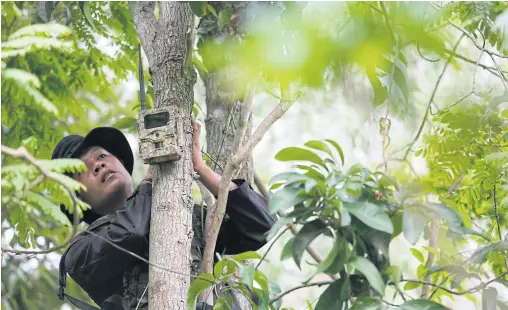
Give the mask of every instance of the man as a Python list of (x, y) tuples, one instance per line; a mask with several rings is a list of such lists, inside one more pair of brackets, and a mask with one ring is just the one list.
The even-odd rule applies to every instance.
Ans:
[[(68, 136), (58, 143), (53, 152), (52, 158), (80, 158), (87, 165), (87, 171), (71, 176), (88, 187), (86, 191), (77, 193), (79, 198), (90, 205), (92, 209), (84, 211), (83, 220), (90, 225), (88, 229), (75, 237), (61, 258), (58, 294), (62, 301), (65, 296), (78, 307), (92, 309), (64, 293), (66, 273), (87, 292), (91, 299), (103, 309), (148, 309), (147, 287), (148, 281), (148, 265), (128, 252), (134, 253), (148, 260), (150, 222), (152, 195), (151, 166), (145, 177), (133, 191), (132, 186), (133, 156), (130, 146), (122, 133), (114, 128), (101, 127), (92, 130), (84, 137), (73, 135)], [(233, 180), (229, 186), (230, 191), (226, 210), (227, 218), (223, 221), (217, 242), (216, 252), (231, 254), (257, 250), (266, 243), (265, 234), (276, 221), (275, 217), (267, 215), (267, 200), (253, 190), (244, 180)], [(202, 159), (199, 147), (200, 125), (192, 121), (194, 130), (192, 163), (194, 169), (199, 175), (201, 181), (216, 197), (221, 177), (209, 168)], [(203, 247), (200, 207), (195, 205), (193, 215), (194, 238), (192, 244), (193, 273), (196, 274)], [(202, 305), (198, 309), (211, 309), (210, 305)], [(62, 209), (72, 221), (72, 217), (62, 205)]]

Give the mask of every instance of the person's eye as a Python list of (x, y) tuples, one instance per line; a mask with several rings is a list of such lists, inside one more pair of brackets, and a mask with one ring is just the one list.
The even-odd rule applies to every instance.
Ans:
[(99, 155), (98, 159), (102, 159), (106, 157), (106, 154), (103, 154)]

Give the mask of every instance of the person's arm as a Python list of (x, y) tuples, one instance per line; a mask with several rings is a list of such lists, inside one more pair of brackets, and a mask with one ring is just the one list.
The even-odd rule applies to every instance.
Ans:
[[(208, 167), (204, 161), (202, 157), (199, 145), (199, 139), (201, 126), (196, 122), (192, 119), (193, 131), (193, 168), (195, 172), (199, 174), (200, 178), (199, 179), (208, 190), (216, 197), (217, 197), (219, 189), (219, 185), (221, 178), (221, 176)], [(235, 190), (238, 186), (234, 182), (230, 182), (229, 191)]]
[(74, 280), (84, 289), (95, 287), (99, 284), (105, 283), (114, 277), (124, 272), (127, 265), (134, 262), (137, 258), (117, 248), (118, 247), (133, 253), (143, 256), (148, 248), (149, 229), (151, 212), (152, 186), (149, 179), (145, 179), (138, 186), (134, 193), (126, 202), (123, 208), (115, 213), (102, 237), (85, 232), (83, 238), (72, 244), (66, 255), (65, 262), (65, 269)]

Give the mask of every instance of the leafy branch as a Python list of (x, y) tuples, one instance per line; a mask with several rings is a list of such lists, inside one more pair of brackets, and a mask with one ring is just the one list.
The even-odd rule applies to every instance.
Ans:
[(437, 90), (447, 68), (453, 57), (452, 54), (454, 54), (457, 49), (459, 45), (459, 44), (465, 35), (463, 34), (459, 39), (455, 45), (453, 49), (453, 52), (448, 59), (444, 66), (440, 75), (439, 76), (435, 85), (427, 106), (423, 119), (416, 135), (408, 146), (408, 147), (403, 157), (404, 161), (407, 157), (412, 148), (419, 138), (422, 132), (430, 110), (430, 108), (436, 94)]
[[(3, 145), (1, 147), (1, 153), (4, 154), (21, 159), (36, 167), (36, 168), (41, 174), (43, 179), (53, 180), (63, 186), (70, 196), (73, 204), (73, 224), (71, 233), (67, 240), (63, 243), (45, 250), (18, 250), (5, 248), (1, 248), (1, 251), (16, 254), (46, 254), (57, 251), (66, 247), (70, 243), (77, 232), (77, 228), (79, 224), (79, 218), (77, 202), (77, 197), (73, 190), (59, 179), (58, 174), (53, 172), (44, 170), (34, 157), (23, 147), (17, 149), (13, 149)], [(32, 182), (25, 191), (26, 192), (33, 184)], [(43, 181), (39, 177), (36, 181)]]
[(316, 282), (297, 286), (286, 291), (281, 293), (270, 300), (270, 304), (272, 304), (283, 297), (284, 296), (292, 292), (303, 288), (316, 286), (329, 285), (335, 282), (336, 281), (319, 281), (321, 282)]

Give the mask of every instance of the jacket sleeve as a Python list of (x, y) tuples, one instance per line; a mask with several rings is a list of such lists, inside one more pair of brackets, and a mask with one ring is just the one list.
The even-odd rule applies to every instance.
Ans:
[(123, 208), (114, 214), (105, 232), (100, 233), (101, 237), (84, 232), (84, 236), (71, 245), (67, 252), (65, 260), (65, 269), (74, 280), (85, 290), (107, 282), (125, 271), (125, 266), (138, 259), (112, 245), (112, 244), (144, 257), (148, 247), (149, 228), (151, 211), (151, 184), (145, 180), (136, 188), (134, 193), (126, 202)]
[(227, 219), (223, 220), (217, 241), (216, 252), (222, 252), (226, 254), (236, 254), (247, 251), (256, 251), (267, 243), (266, 238), (266, 234), (277, 220), (276, 215), (270, 216), (267, 210), (267, 199), (255, 192), (249, 184), (243, 180), (232, 180), (239, 187), (229, 193), (226, 209)]

